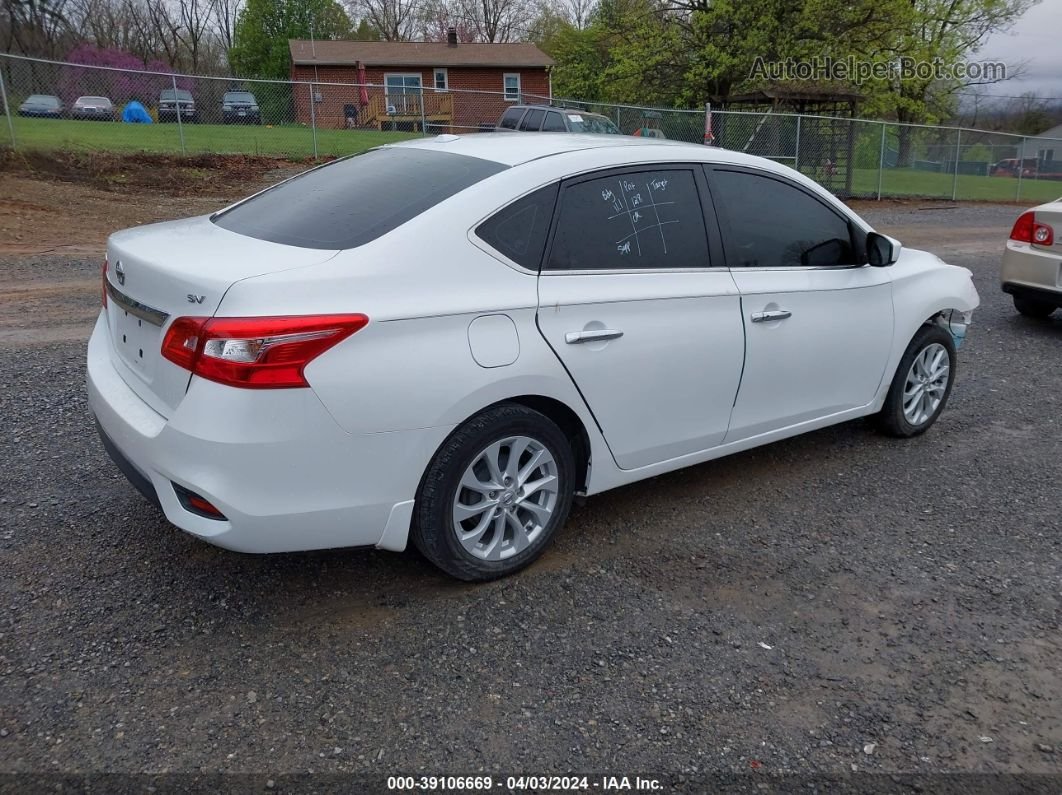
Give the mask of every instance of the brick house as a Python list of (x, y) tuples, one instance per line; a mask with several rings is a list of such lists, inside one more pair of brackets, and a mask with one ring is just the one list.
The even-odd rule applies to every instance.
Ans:
[(292, 80), (313, 86), (294, 86), (294, 106), (298, 122), (325, 127), (452, 132), (476, 131), (488, 125), (493, 126), (507, 107), (518, 101), (548, 102), (551, 97), (550, 68), (554, 62), (532, 43), (459, 43), (452, 28), (448, 42), (326, 41), (289, 40)]

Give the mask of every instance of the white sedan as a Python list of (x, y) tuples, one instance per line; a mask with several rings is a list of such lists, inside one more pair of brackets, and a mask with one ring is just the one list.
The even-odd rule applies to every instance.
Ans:
[(260, 553), (362, 545), (402, 551), (410, 540), (436, 565), (460, 579), (486, 580), (514, 572), (537, 558), (566, 519), (574, 495), (587, 495), (854, 418), (873, 414), (886, 433), (909, 437), (929, 429), (947, 402), (956, 374), (956, 352), (978, 300), (969, 272), (881, 235), (810, 179), (774, 162), (716, 148), (615, 136), (507, 134), (440, 137), (387, 146), (316, 168), (213, 215), (125, 230), (110, 237), (103, 269), (103, 308), (88, 346), (88, 392), (105, 447), (124, 473), (181, 529), (224, 548)]

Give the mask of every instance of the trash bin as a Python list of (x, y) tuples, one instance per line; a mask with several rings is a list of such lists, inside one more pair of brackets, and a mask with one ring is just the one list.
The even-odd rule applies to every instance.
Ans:
[(358, 107), (354, 104), (344, 104), (344, 111), (345, 125), (348, 129), (358, 127)]

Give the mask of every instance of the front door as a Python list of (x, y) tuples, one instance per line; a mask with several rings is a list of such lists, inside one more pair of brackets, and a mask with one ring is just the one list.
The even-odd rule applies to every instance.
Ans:
[(386, 100), (388, 106), (394, 106), (397, 115), (420, 115), (420, 98), (422, 94), (422, 79), (420, 74), (386, 74), (385, 78)]
[(539, 328), (580, 389), (597, 421), (619, 467), (633, 469), (708, 449), (720, 443), (725, 435), (742, 368), (744, 345), (739, 296), (732, 278), (722, 264), (718, 239), (710, 240), (701, 201), (706, 185), (699, 167), (648, 166), (593, 174), (562, 185), (554, 235), (539, 281)]
[(803, 187), (764, 173), (717, 167), (708, 171), (732, 275), (740, 291), (746, 342), (746, 364), (726, 439), (727, 443), (865, 406), (872, 402), (882, 381), (891, 350), (893, 326), (892, 288), (889, 269), (858, 264), (865, 260), (859, 232), (845, 216)]

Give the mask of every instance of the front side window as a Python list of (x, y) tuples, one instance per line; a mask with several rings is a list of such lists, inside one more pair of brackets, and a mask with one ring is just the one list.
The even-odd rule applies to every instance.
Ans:
[(489, 176), (505, 170), (506, 166), (493, 161), (445, 152), (397, 147), (376, 149), (314, 169), (264, 192), (211, 219), (218, 226), (239, 234), (276, 243), (314, 249), (349, 249), (365, 244), (396, 228), (439, 203)]
[(694, 171), (687, 169), (659, 169), (624, 172), (567, 185), (561, 194), (559, 216), (547, 268), (556, 271), (589, 270), (702, 268), (710, 266), (704, 216)]
[(507, 73), (503, 75), (504, 97), (506, 101), (519, 101), (521, 90), (521, 82), (519, 73)]
[(482, 223), (476, 229), (477, 236), (497, 250), (524, 268), (535, 271), (539, 270), (559, 186), (554, 184), (538, 190), (510, 204)]
[(712, 172), (712, 193), (719, 217), (731, 267), (817, 267), (846, 266), (856, 264), (851, 230), (846, 219), (820, 201), (795, 186), (768, 176), (736, 171), (717, 170)]
[(551, 111), (547, 113), (544, 123), (542, 126), (542, 131), (549, 132), (566, 132), (566, 127), (562, 116), (560, 112)]

